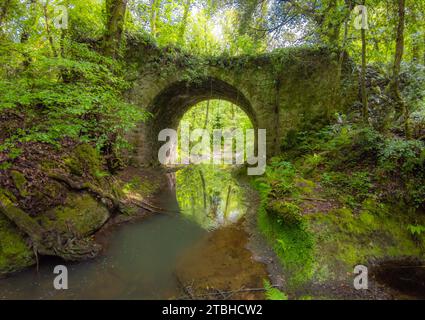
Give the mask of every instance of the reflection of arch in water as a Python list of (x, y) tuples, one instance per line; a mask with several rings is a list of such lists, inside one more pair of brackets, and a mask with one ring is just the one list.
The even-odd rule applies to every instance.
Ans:
[(244, 195), (243, 191), (233, 178), (230, 171), (217, 168), (214, 169), (212, 165), (200, 165), (196, 166), (189, 166), (176, 172), (176, 196), (182, 215), (195, 222), (206, 229), (215, 228), (222, 225), (227, 225), (235, 222), (241, 218), (246, 212), (247, 208), (244, 201)]

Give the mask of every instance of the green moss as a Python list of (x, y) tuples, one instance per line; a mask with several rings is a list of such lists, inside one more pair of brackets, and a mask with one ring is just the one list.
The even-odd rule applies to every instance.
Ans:
[(151, 195), (157, 190), (158, 190), (158, 184), (154, 182), (147, 180), (143, 180), (139, 177), (134, 177), (127, 183), (122, 187), (122, 191), (124, 195), (128, 195), (132, 193), (137, 193), (141, 195), (143, 197), (147, 197)]
[(64, 158), (63, 160), (65, 164), (72, 174), (76, 175), (81, 176), (89, 175), (98, 178), (105, 176), (102, 170), (102, 160), (100, 155), (98, 151), (89, 144), (81, 144), (76, 147), (73, 152), (71, 156)]
[(59, 232), (71, 233), (79, 237), (83, 237), (89, 235), (103, 225), (109, 217), (109, 213), (106, 207), (98, 203), (94, 198), (87, 194), (69, 194), (64, 205), (56, 207), (40, 217), (39, 220), (44, 227), (48, 229), (54, 229)]
[(314, 181), (306, 179), (300, 178), (302, 177), (298, 177), (294, 179), (295, 184), (299, 190), (300, 194), (309, 195), (313, 194), (316, 186), (316, 184)]
[(314, 240), (304, 223), (296, 224), (288, 224), (279, 222), (274, 216), (267, 213), (264, 206), (266, 201), (264, 199), (258, 215), (258, 225), (260, 229), (272, 246), (278, 256), (287, 276), (287, 284), (289, 289), (295, 289), (299, 286), (311, 280), (315, 269), (314, 252)]
[(16, 200), (16, 198), (13, 194), (13, 193), (6, 189), (2, 188), (0, 188), (0, 196), (4, 196), (11, 200), (13, 202), (17, 201)]
[(267, 213), (273, 215), (279, 223), (289, 225), (298, 225), (302, 223), (303, 219), (300, 208), (295, 204), (290, 202), (284, 201), (272, 201), (267, 205), (266, 209)]
[(4, 162), (0, 163), (0, 170), (7, 170), (12, 167), (12, 164), (10, 162), (2, 161)]
[(58, 167), (58, 163), (54, 161), (46, 160), (45, 160), (40, 163), (41, 167), (44, 171), (49, 171)]
[(29, 194), (26, 188), (27, 181), (25, 177), (21, 172), (14, 170), (13, 169), (10, 173), (13, 181), (21, 196), (24, 197), (28, 196)]
[(24, 237), (19, 231), (4, 215), (0, 213), (0, 275), (17, 271), (33, 264), (34, 262), (34, 256), (32, 251), (26, 243)]
[[(411, 257), (423, 260), (425, 256), (425, 232), (412, 234), (412, 226), (425, 226), (425, 216), (414, 212), (417, 208), (410, 201), (402, 200), (406, 188), (396, 181), (389, 182), (385, 171), (379, 171), (377, 162), (378, 156), (374, 135), (364, 138), (355, 127), (346, 126), (338, 129), (326, 128), (320, 132), (306, 135), (288, 136), (288, 145), (295, 145), (291, 150), (286, 150), (284, 155), (271, 159), (265, 175), (256, 181), (256, 186), (260, 193), (262, 204), (258, 218), (259, 227), (275, 250), (283, 266), (288, 284), (296, 287), (306, 281), (317, 283), (332, 281), (346, 282), (355, 265), (361, 264), (368, 265), (374, 260), (397, 259)], [(306, 210), (302, 213), (296, 205), (284, 201), (290, 198)], [(423, 203), (423, 197), (414, 195), (417, 204)], [(412, 191), (419, 190), (418, 184), (411, 184)], [(269, 197), (277, 200), (269, 202)], [(299, 146), (293, 142), (298, 140)], [(310, 210), (313, 205), (316, 210)]]
[(370, 227), (375, 225), (375, 220), (374, 216), (367, 211), (362, 211), (359, 217), (362, 223), (369, 226)]
[(334, 210), (326, 214), (321, 214), (310, 217), (309, 223), (316, 238), (317, 248), (317, 260), (330, 265), (339, 266), (334, 268), (335, 271), (341, 274), (352, 271), (352, 267), (358, 264), (367, 264), (370, 259), (399, 258), (409, 256), (423, 258), (424, 254), (422, 249), (409, 234), (407, 226), (412, 219), (418, 219), (418, 217), (398, 214), (394, 212), (391, 214), (385, 214), (387, 208), (373, 201), (367, 201), (363, 207), (359, 214), (355, 214), (350, 210), (346, 208)]

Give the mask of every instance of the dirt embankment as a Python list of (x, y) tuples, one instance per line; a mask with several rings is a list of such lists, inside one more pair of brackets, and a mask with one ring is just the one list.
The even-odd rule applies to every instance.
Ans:
[(145, 201), (147, 197), (157, 186), (142, 175), (131, 173), (132, 168), (113, 175), (108, 171), (104, 157), (90, 144), (80, 144), (66, 140), (61, 142), (60, 149), (49, 144), (35, 143), (25, 143), (18, 146), (16, 156), (0, 152), (0, 276), (11, 273), (38, 263), (38, 255), (54, 255), (70, 261), (82, 260), (96, 256), (102, 249), (100, 245), (94, 241), (93, 235), (107, 223), (119, 216), (125, 220), (142, 212), (151, 213), (161, 210)]

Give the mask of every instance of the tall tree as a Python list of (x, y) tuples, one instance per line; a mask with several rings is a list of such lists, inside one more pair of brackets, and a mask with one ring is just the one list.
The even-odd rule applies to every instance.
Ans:
[(11, 4), (11, 0), (5, 0), (3, 4), (0, 7), (0, 26), (2, 26), (3, 22), (6, 18), (8, 11), (9, 8)]
[(162, 0), (151, 0), (150, 4), (151, 4), (150, 24), (151, 33), (153, 37), (156, 37), (157, 31), (158, 12), (160, 7), (161, 1)]
[(404, 41), (405, 19), (405, 0), (398, 0), (398, 4), (396, 12), (398, 15), (398, 21), (396, 35), (396, 47), (394, 59), (393, 69), (392, 80), (390, 84), (390, 88), (391, 92), (396, 104), (397, 115), (402, 115), (404, 118), (404, 127), (406, 138), (410, 138), (409, 115), (408, 108), (401, 95), (400, 88), (400, 83), (399, 79), (401, 67), (401, 63), (403, 58), (404, 50)]
[[(361, 79), (361, 91), (362, 99), (363, 113), (362, 111), (363, 116), (363, 120), (366, 124), (368, 120), (368, 100), (366, 84), (366, 74), (367, 56), (366, 58), (367, 52), (366, 29), (365, 22), (362, 20), (365, 19), (365, 14), (363, 11), (362, 13), (361, 37), (362, 45), (362, 56)], [(362, 3), (364, 7), (367, 1), (363, 1)]]
[[(23, 19), (22, 30), (20, 37), (20, 42), (23, 44), (27, 43), (30, 38), (32, 30), (37, 20), (38, 15), (37, 14), (37, 4), (36, 0), (29, 0), (24, 4), (26, 5), (28, 9), (28, 13), (24, 20)], [(28, 52), (24, 51), (23, 54), (24, 59), (23, 60), (23, 64), (22, 62), (24, 69), (25, 69), (30, 66), (31, 62), (31, 57)]]
[(106, 31), (104, 41), (105, 54), (110, 55), (116, 57), (120, 47), (124, 25), (126, 11), (128, 0), (106, 0)]
[(191, 3), (192, 5), (192, 0), (186, 0), (184, 3), (184, 10), (179, 32), (178, 39), (178, 40), (181, 45), (184, 41), (184, 38), (187, 27), (188, 20), (190, 11)]
[(48, 7), (49, 3), (49, 1), (45, 1), (47, 2), (42, 3), (43, 15), (44, 19), (45, 27), (47, 38), (49, 42), (50, 46), (52, 52), (55, 57), (57, 56), (57, 52), (53, 38), (51, 27), (51, 24)]

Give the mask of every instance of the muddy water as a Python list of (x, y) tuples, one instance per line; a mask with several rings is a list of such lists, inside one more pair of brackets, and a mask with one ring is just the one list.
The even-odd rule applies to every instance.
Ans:
[[(38, 272), (34, 267), (5, 279), (0, 279), (0, 299), (160, 299), (208, 297), (221, 298), (215, 294), (222, 294), (242, 288), (259, 287), (267, 276), (264, 265), (254, 261), (250, 252), (245, 248), (248, 240), (242, 224), (247, 207), (243, 191), (226, 170), (199, 167), (185, 169), (168, 175), (169, 186), (160, 191), (155, 198), (155, 203), (171, 213), (152, 216), (142, 220), (113, 227), (100, 237), (105, 246), (103, 254), (94, 260), (77, 263), (71, 263), (52, 258), (42, 258)], [(53, 281), (56, 275), (52, 271), (59, 263), (68, 267), (68, 290), (54, 290)], [(227, 295), (237, 298), (261, 298), (262, 293), (234, 292)]]
[(397, 299), (418, 299), (425, 300), (425, 266), (419, 261), (410, 260), (406, 259), (407, 260), (391, 261), (387, 261), (374, 267), (372, 271), (372, 276), (380, 283), (393, 290), (393, 297)]

